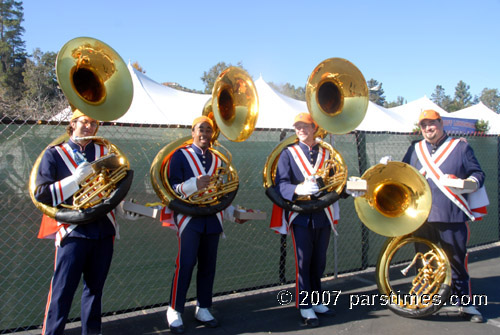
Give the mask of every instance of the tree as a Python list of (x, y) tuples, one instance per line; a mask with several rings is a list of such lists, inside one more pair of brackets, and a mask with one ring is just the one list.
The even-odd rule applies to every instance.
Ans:
[(382, 88), (382, 84), (377, 81), (373, 79), (369, 79), (371, 80), (367, 81), (367, 85), (369, 89), (369, 100), (376, 104), (380, 106), (384, 106), (386, 103), (384, 95), (384, 91)]
[(445, 94), (445, 90), (441, 85), (437, 85), (435, 89), (434, 93), (431, 94), (431, 100), (439, 106), (445, 110), (448, 110), (451, 103), (451, 98), (447, 95)]
[(385, 103), (384, 107), (386, 108), (390, 108), (399, 106), (403, 105), (407, 103), (407, 100), (403, 98), (405, 97), (398, 96), (396, 101), (387, 103)]
[[(208, 71), (204, 73), (201, 79), (205, 86), (204, 93), (209, 94), (213, 93), (212, 92), (213, 87), (217, 78), (221, 72), (227, 68), (232, 66), (231, 64), (227, 64), (224, 62), (220, 62), (215, 65), (211, 67)], [(241, 62), (238, 62), (236, 66), (241, 68), (244, 69)]]
[(23, 109), (22, 117), (27, 118), (36, 119), (49, 118), (66, 107), (68, 103), (58, 86), (55, 68), (54, 64), (57, 57), (56, 52), (50, 52), (44, 53), (38, 48), (34, 50), (32, 56), (26, 60), (23, 73), (25, 90), (22, 101)]
[(22, 74), (24, 65), (26, 61), (27, 55), (25, 51), (25, 44), (21, 37), (25, 30), (21, 25), (23, 18), (23, 9), (21, 1), (9, 0), (0, 0), (0, 85), (3, 89), (2, 91), (3, 99), (11, 98), (18, 99), (21, 97), (23, 89), (23, 79)]
[(287, 83), (279, 85), (278, 85), (272, 82), (267, 83), (274, 89), (284, 95), (298, 100), (305, 101), (305, 87), (297, 87), (297, 89), (294, 85)]
[(145, 74), (146, 72), (142, 67), (137, 61), (135, 61), (132, 63), (132, 67), (134, 68), (141, 73)]
[(497, 113), (500, 113), (500, 95), (498, 89), (492, 89), (484, 88), (481, 93), (481, 95), (479, 99), (485, 105)]
[(175, 82), (162, 82), (161, 84), (168, 87), (181, 91), (188, 92), (192, 93), (203, 94), (203, 92), (199, 90), (194, 89), (190, 89), (183, 86)]
[(23, 76), (24, 85), (26, 86), (25, 95), (29, 98), (38, 95), (46, 96), (49, 98), (55, 97), (59, 91), (54, 63), (58, 55), (54, 52), (50, 52), (44, 53), (38, 48), (34, 50), (32, 57), (28, 58), (24, 67)]
[(472, 96), (470, 92), (469, 93), (470, 86), (465, 83), (466, 82), (460, 81), (459, 82), (455, 88), (455, 95), (453, 100), (449, 107), (448, 112), (451, 112), (463, 109), (472, 105)]
[(480, 132), (485, 133), (490, 129), (489, 122), (490, 121), (486, 121), (481, 119), (477, 121), (475, 125), (476, 131)]

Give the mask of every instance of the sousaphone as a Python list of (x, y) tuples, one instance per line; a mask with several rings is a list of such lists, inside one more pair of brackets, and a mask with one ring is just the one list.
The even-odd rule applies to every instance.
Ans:
[(347, 60), (340, 58), (330, 58), (320, 63), (312, 72), (306, 85), (306, 98), (308, 109), (314, 121), (319, 126), (315, 135), (320, 146), (329, 152), (329, 158), (315, 174), (317, 179), (321, 180), (320, 196), (316, 197), (312, 196), (294, 201), (285, 200), (275, 188), (275, 182), (277, 165), (281, 152), (288, 146), (298, 141), (297, 136), (293, 135), (284, 140), (275, 147), (267, 158), (263, 171), (263, 185), (266, 191), (266, 195), (278, 206), (286, 210), (302, 213), (311, 213), (322, 209), (337, 201), (346, 183), (348, 174), (347, 166), (339, 152), (330, 144), (322, 139), (329, 133), (336, 134), (343, 134), (352, 131), (362, 122), (367, 110), (369, 99), (368, 88), (364, 77), (357, 67)]
[(217, 138), (220, 132), (232, 142), (241, 142), (246, 140), (252, 133), (255, 128), (259, 110), (258, 97), (255, 85), (250, 76), (243, 69), (236, 67), (229, 67), (219, 74), (212, 91), (212, 97), (208, 100), (203, 109), (202, 114), (212, 119), (215, 127), (210, 150), (224, 163), (212, 176), (208, 187), (197, 191), (186, 199), (179, 196), (172, 188), (168, 180), (168, 170), (172, 154), (181, 147), (192, 143), (191, 136), (184, 137), (170, 143), (160, 150), (153, 161), (150, 170), (151, 182), (156, 193), (164, 205), (176, 212), (191, 216), (201, 216), (212, 215), (227, 208), (235, 198), (239, 185), (237, 170), (232, 163), (232, 154), (220, 144)]
[(426, 220), (430, 212), (432, 204), (432, 197), (430, 188), (426, 179), (411, 165), (401, 162), (390, 161), (386, 164), (377, 164), (366, 171), (361, 178), (367, 182), (367, 192), (354, 200), (356, 211), (361, 221), (370, 229), (376, 233), (389, 237), (385, 243), (379, 256), (376, 269), (376, 280), (379, 291), (387, 297), (388, 302), (386, 306), (397, 314), (406, 317), (415, 318), (424, 317), (435, 313), (450, 296), (451, 276), (451, 269), (447, 256), (439, 246), (426, 239), (416, 237), (412, 235)]
[[(56, 73), (60, 88), (68, 100), (72, 110), (77, 109), (91, 118), (102, 121), (109, 121), (117, 119), (126, 113), (132, 101), (133, 93), (133, 86), (131, 76), (125, 63), (116, 51), (102, 41), (87, 37), (79, 37), (69, 41), (62, 47), (57, 56), (56, 63)], [(36, 177), (45, 149), (37, 158), (30, 174), (29, 191), (32, 200), (36, 207), (48, 216), (61, 222), (79, 224), (85, 224), (113, 210), (126, 195), (131, 185), (133, 176), (128, 159), (118, 147), (102, 137), (96, 136), (81, 138), (91, 140), (103, 145), (107, 149), (107, 154), (97, 161), (92, 163), (93, 173), (80, 185), (80, 189), (73, 195), (73, 201), (71, 205), (62, 204), (56, 207), (46, 205), (37, 201), (34, 196), (36, 189)], [(66, 133), (49, 144), (51, 146), (67, 141), (69, 137)]]

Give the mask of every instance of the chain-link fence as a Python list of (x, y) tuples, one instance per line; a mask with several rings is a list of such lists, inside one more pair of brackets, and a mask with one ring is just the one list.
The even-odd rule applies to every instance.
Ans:
[[(39, 327), (42, 322), (54, 261), (54, 241), (36, 239), (42, 215), (32, 203), (28, 193), (28, 179), (33, 163), (45, 146), (65, 131), (65, 125), (40, 124), (25, 122), (5, 122), (0, 125), (0, 162), (1, 166), (0, 191), (2, 195), (0, 206), (0, 227), (2, 268), (0, 272), (0, 334)], [(115, 252), (103, 299), (103, 310), (105, 314), (117, 313), (167, 305), (177, 249), (176, 233), (147, 217), (134, 221), (120, 220), (121, 239), (115, 243)], [(272, 233), (268, 221), (250, 221), (242, 225), (225, 221), (225, 239), (220, 242), (215, 289), (216, 296), (293, 282), (295, 270), (292, 247), (289, 238)], [(184, 127), (133, 126), (104, 124), (100, 127), (99, 134), (117, 145), (127, 156), (134, 171), (134, 181), (127, 198), (133, 198), (140, 204), (159, 201), (151, 185), (149, 172), (150, 166), (158, 151), (170, 141), (190, 134), (190, 130)], [(281, 129), (257, 129), (247, 141), (240, 143), (229, 142), (221, 136), (220, 142), (232, 152), (234, 165), (238, 171), (240, 186), (234, 204), (265, 211), (270, 219), (272, 204), (265, 195), (262, 185), (262, 171), (267, 157), (280, 140)], [(352, 198), (340, 200), (341, 218), (337, 227), (338, 235), (330, 245), (326, 275), (351, 272), (375, 266), (384, 238), (369, 231), (360, 222), (355, 211)], [(420, 137), (410, 134), (354, 132), (349, 134), (333, 136), (333, 144), (345, 160), (350, 176), (360, 176), (364, 170), (377, 163), (384, 155), (392, 155), (395, 160), (401, 159), (412, 141)], [(498, 199), (499, 150), (497, 136), (466, 136), (487, 175), (487, 188), (490, 201), (489, 214), (479, 223), (472, 223), (470, 246), (488, 244), (499, 240)], [(81, 290), (75, 296), (69, 318), (79, 319)], [(194, 298), (196, 288), (192, 285), (187, 298)], [(292, 135), (292, 131), (287, 129), (286, 136)]]

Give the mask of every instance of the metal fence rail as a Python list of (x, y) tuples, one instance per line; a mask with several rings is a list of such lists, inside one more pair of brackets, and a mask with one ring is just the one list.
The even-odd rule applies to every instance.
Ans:
[[(65, 126), (3, 120), (0, 126), (0, 190), (2, 201), (0, 205), (0, 253), (2, 261), (0, 272), (0, 334), (34, 328), (41, 325), (53, 267), (54, 245), (52, 240), (36, 239), (42, 215), (32, 203), (27, 191), (27, 182), (33, 163), (48, 143), (63, 133)], [(136, 221), (120, 221), (121, 239), (115, 243), (115, 253), (103, 300), (103, 312), (107, 314), (165, 305), (168, 300), (177, 248), (175, 232), (150, 219), (143, 218)], [(225, 239), (220, 242), (216, 280), (214, 291), (217, 295), (279, 285), (294, 280), (293, 251), (285, 238), (270, 231), (268, 221), (250, 221), (242, 225), (225, 222)], [(134, 181), (128, 196), (141, 204), (159, 201), (150, 183), (149, 168), (158, 151), (170, 141), (190, 134), (190, 130), (182, 127), (167, 127), (112, 125), (101, 125), (99, 135), (107, 138), (125, 152), (134, 171)], [(256, 130), (249, 140), (242, 143), (232, 143), (220, 137), (222, 144), (230, 150), (239, 175), (240, 187), (234, 204), (267, 212), (270, 218), (272, 205), (265, 195), (262, 186), (262, 171), (266, 158), (280, 139), (281, 129)], [(369, 231), (360, 223), (353, 206), (353, 199), (340, 200), (341, 218), (337, 228), (339, 235), (330, 246), (326, 274), (353, 272), (375, 265), (384, 238)], [(349, 134), (334, 136), (332, 142), (346, 162), (350, 176), (361, 176), (360, 172), (377, 163), (382, 156), (391, 155), (396, 161), (401, 159), (412, 140), (419, 139), (418, 135), (410, 134), (353, 132)], [(498, 138), (494, 136), (466, 136), (487, 175), (487, 189), (490, 200), (489, 213), (480, 223), (472, 223), (470, 246), (488, 244), (499, 240), (500, 227), (498, 217), (499, 153)], [(70, 319), (79, 319), (79, 290), (75, 296)], [(187, 297), (195, 297), (195, 289), (192, 285)]]

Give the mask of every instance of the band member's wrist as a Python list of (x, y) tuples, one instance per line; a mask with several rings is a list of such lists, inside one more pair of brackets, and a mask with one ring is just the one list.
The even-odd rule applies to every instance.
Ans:
[(197, 179), (196, 177), (192, 177), (177, 186), (176, 192), (183, 198), (187, 198), (198, 190), (197, 183)]

